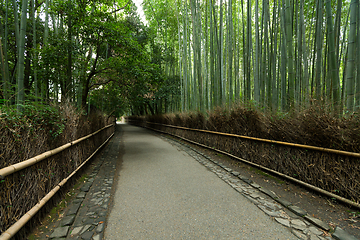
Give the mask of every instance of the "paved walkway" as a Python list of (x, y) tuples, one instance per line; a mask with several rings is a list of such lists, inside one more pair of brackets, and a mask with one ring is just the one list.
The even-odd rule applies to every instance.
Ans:
[[(121, 124), (122, 134), (118, 132), (106, 148), (103, 155), (92, 163), (93, 171), (77, 196), (65, 213), (58, 227), (53, 230), (50, 239), (83, 239), (87, 240), (138, 239), (315, 239), (320, 240), (333, 239), (321, 230), (328, 226), (306, 214), (306, 211), (291, 205), (285, 199), (279, 199), (272, 193), (206, 156), (176, 142), (156, 135), (142, 128)], [(334, 235), (347, 236), (339, 230)], [(351, 237), (335, 239), (356, 239)], [(298, 215), (305, 215), (306, 220)]]
[(143, 129), (134, 126), (124, 125), (124, 153), (122, 167), (120, 171), (112, 208), (107, 221), (107, 226), (105, 230), (105, 239), (225, 239), (297, 239), (288, 229), (276, 222), (260, 210), (251, 202), (213, 173), (209, 171), (185, 152), (180, 151), (169, 143)]

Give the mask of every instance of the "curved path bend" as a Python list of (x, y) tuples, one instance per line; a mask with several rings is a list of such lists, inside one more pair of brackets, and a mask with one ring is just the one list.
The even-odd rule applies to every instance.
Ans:
[(108, 218), (104, 238), (108, 240), (129, 239), (259, 239), (298, 239), (288, 228), (278, 223), (272, 218), (268, 216), (245, 197), (186, 153), (148, 131), (138, 127), (127, 125), (122, 125), (124, 150), (123, 159), (121, 170), (117, 172), (116, 190), (112, 198), (112, 204)]

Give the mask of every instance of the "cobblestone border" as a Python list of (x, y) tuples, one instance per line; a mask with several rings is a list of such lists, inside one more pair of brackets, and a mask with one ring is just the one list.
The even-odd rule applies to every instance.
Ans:
[(214, 160), (205, 154), (190, 146), (176, 140), (162, 136), (162, 138), (176, 146), (187, 153), (201, 164), (208, 168), (211, 171), (254, 204), (265, 213), (276, 220), (279, 223), (289, 228), (294, 235), (300, 239), (309, 240), (329, 240), (333, 239), (342, 240), (358, 240), (357, 238), (349, 234), (340, 228), (336, 227), (330, 238), (330, 231), (331, 229), (328, 224), (318, 219), (313, 217), (304, 210), (283, 198), (279, 198), (276, 193), (265, 188), (264, 188), (241, 174)]
[(98, 240), (103, 239), (106, 222), (111, 194), (111, 190), (113, 184), (120, 147), (120, 135), (118, 132), (106, 147), (99, 161), (97, 161), (86, 183), (81, 187), (80, 191), (70, 205), (62, 218), (58, 227), (54, 229), (49, 239), (59, 240), (60, 239), (71, 239)]

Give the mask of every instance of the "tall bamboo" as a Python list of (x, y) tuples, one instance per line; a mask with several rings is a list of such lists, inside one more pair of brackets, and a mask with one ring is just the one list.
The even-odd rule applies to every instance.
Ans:
[(302, 85), (301, 89), (303, 102), (304, 102), (304, 106), (307, 107), (309, 103), (309, 97), (310, 99), (309, 92), (309, 79), (308, 60), (307, 47), (305, 33), (304, 12), (304, 0), (301, 0), (300, 5), (300, 22), (299, 22), (301, 30), (301, 36), (302, 40), (301, 42), (303, 46), (302, 47), (302, 52), (303, 72)]
[(251, 1), (247, 1), (247, 23), (246, 40), (246, 44), (244, 58), (244, 93), (245, 101), (247, 101), (251, 100), (251, 79), (250, 81), (251, 73), (251, 51), (252, 27), (252, 23), (251, 16), (252, 18), (251, 9)]
[(182, 49), (181, 36), (181, 32), (180, 30), (181, 26), (179, 16), (179, 12), (182, 11), (178, 9), (176, 10), (176, 14), (178, 33), (178, 50), (179, 64), (179, 68), (180, 86), (180, 95), (181, 93), (180, 99), (180, 103), (181, 111), (183, 111), (183, 113), (185, 109), (184, 106), (184, 78), (183, 66)]
[(356, 35), (357, 17), (356, 13), (357, 13), (358, 4), (359, 0), (352, 0), (350, 6), (350, 31), (348, 37), (348, 57), (346, 69), (346, 107), (348, 111), (352, 112), (354, 109), (354, 96), (355, 90), (354, 92), (355, 82), (355, 64), (356, 56), (355, 52), (356, 48)]
[(198, 71), (199, 67), (198, 68), (199, 62), (198, 55), (199, 47), (197, 38), (198, 36), (198, 29), (197, 25), (198, 25), (196, 13), (196, 5), (195, 0), (190, 0), (190, 6), (192, 21), (192, 33), (193, 63), (194, 67), (193, 68), (193, 95), (194, 99), (195, 109), (198, 110), (198, 104), (200, 104), (201, 94), (199, 93), (200, 89), (197, 83), (197, 82), (201, 82), (198, 75)]
[(72, 50), (73, 46), (72, 41), (73, 36), (72, 9), (72, 0), (67, 0), (67, 4), (68, 10), (67, 15), (67, 25), (68, 29), (67, 38), (67, 57), (66, 78), (64, 79), (62, 93), (62, 101), (70, 100), (70, 91), (72, 80), (72, 73), (73, 57)]
[[(334, 29), (335, 33), (335, 41), (336, 55), (336, 59), (339, 61), (340, 61), (339, 51), (340, 45), (340, 32), (341, 24), (342, 4), (342, 0), (337, 0), (337, 8), (335, 20), (335, 25)], [(338, 61), (337, 65), (339, 65), (339, 63)]]
[(26, 39), (25, 38), (26, 28), (28, 4), (28, 0), (23, 0), (22, 5), (22, 10), (19, 37), (18, 65), (17, 80), (17, 107), (18, 111), (22, 111), (22, 103), (23, 105), (25, 100), (24, 81), (24, 69), (25, 47), (25, 43)]
[[(8, 104), (9, 96), (9, 90), (10, 76), (8, 62), (8, 46), (7, 42), (8, 36), (8, 6), (9, 8), (8, 0), (5, 0), (5, 12), (4, 27), (0, 22), (0, 36), (3, 40), (2, 44), (0, 44), (2, 48), (2, 63), (3, 61), (2, 67), (3, 71), (2, 75), (3, 81), (3, 96), (6, 104)], [(4, 31), (1, 30), (4, 29)]]
[(203, 53), (204, 51), (203, 58), (203, 62), (204, 70), (203, 68), (204, 84), (204, 96), (203, 96), (205, 104), (205, 110), (210, 110), (210, 99), (209, 80), (209, 31), (208, 27), (209, 21), (209, 10), (208, 6), (209, 4), (209, 0), (206, 0), (204, 8), (205, 8), (205, 12), (204, 17), (205, 21), (205, 25), (204, 46)]
[(316, 58), (316, 67), (314, 63), (313, 66), (315, 66), (315, 99), (318, 101), (322, 100), (321, 99), (321, 86), (322, 66), (322, 60), (323, 40), (322, 28), (323, 18), (323, 8), (322, 1), (324, 0), (318, 0), (317, 2), (317, 6), (316, 13), (317, 11), (316, 26), (316, 33), (315, 31), (316, 37), (316, 44), (315, 48)]
[(340, 83), (337, 60), (336, 58), (335, 37), (335, 33), (333, 27), (332, 13), (331, 6), (331, 1), (327, 0), (326, 5), (327, 20), (328, 34), (329, 48), (330, 68), (331, 84), (332, 88), (333, 102), (335, 113), (339, 113), (340, 95)]
[(209, 0), (209, 9), (210, 31), (210, 47), (209, 45), (210, 51), (210, 98), (211, 99), (210, 101), (211, 109), (216, 103), (216, 97), (215, 92), (216, 94), (215, 83), (215, 58), (216, 60), (215, 52), (216, 50), (214, 44), (214, 24), (212, 0)]
[[(234, 63), (235, 87), (235, 101), (238, 102), (240, 98), (240, 68), (240, 44), (241, 42), (239, 38), (240, 36), (240, 19), (239, 15), (240, 14), (235, 14), (237, 20), (235, 22), (234, 41), (234, 49), (235, 47), (234, 55), (234, 59), (235, 65)], [(238, 13), (240, 13), (240, 6), (239, 2), (238, 2), (236, 9)]]
[(220, 64), (219, 68), (220, 72), (220, 86), (221, 104), (224, 105), (226, 100), (225, 95), (225, 82), (224, 63), (224, 53), (223, 55), (224, 49), (224, 35), (223, 12), (224, 7), (223, 6), (223, 0), (220, 0), (220, 5), (219, 28), (219, 36), (220, 34), (219, 44), (218, 49), (219, 47), (219, 64)]
[(234, 37), (233, 30), (233, 18), (232, 9), (233, 5), (232, 0), (229, 0), (228, 7), (228, 25), (227, 23), (228, 29), (228, 71), (229, 91), (229, 106), (231, 106), (231, 105), (234, 100), (234, 92), (233, 94), (234, 88), (234, 83), (232, 74), (233, 72), (233, 35)]
[(272, 107), (272, 87), (270, 74), (271, 68), (271, 61), (269, 37), (269, 25), (270, 21), (269, 10), (269, 1), (267, 0), (263, 0), (263, 5), (264, 31), (264, 35), (263, 40), (264, 38), (263, 59), (263, 71), (262, 78), (265, 84), (266, 93), (265, 91), (264, 94), (264, 99), (266, 102), (265, 106), (269, 109), (273, 108)]
[(33, 36), (33, 44), (34, 48), (32, 58), (33, 71), (35, 96), (37, 101), (39, 97), (38, 87), (37, 68), (37, 45), (36, 22), (36, 5), (35, 0), (32, 0), (31, 5), (32, 3), (32, 14), (31, 12), (32, 20), (32, 24), (33, 30), (32, 28)]
[(256, 0), (255, 3), (255, 59), (254, 78), (254, 98), (255, 102), (259, 103), (260, 101), (260, 95), (259, 76), (259, 67), (260, 55), (259, 57), (260, 46), (259, 31), (260, 33), (259, 24), (259, 14), (258, 10), (259, 8), (259, 4), (258, 0)]
[(13, 3), (14, 19), (15, 38), (15, 43), (16, 41), (18, 47), (19, 44), (20, 35), (19, 37), (20, 32), (19, 27), (18, 11), (17, 4), (16, 0), (13, 0), (12, 3)]
[(278, 38), (278, 34), (279, 30), (278, 25), (278, 17), (279, 17), (277, 9), (277, 1), (275, 0), (274, 3), (273, 10), (274, 8), (273, 19), (272, 33), (271, 42), (272, 40), (271, 47), (271, 58), (270, 62), (271, 68), (271, 88), (272, 88), (271, 92), (272, 98), (272, 103), (271, 107), (272, 111), (277, 112), (278, 108), (278, 94), (277, 81), (278, 77), (276, 73), (277, 63), (278, 65), (277, 56), (277, 51), (278, 45), (277, 47)]
[(286, 0), (285, 3), (285, 30), (286, 36), (287, 58), (287, 63), (288, 85), (288, 103), (291, 110), (294, 106), (295, 88), (295, 78), (294, 69), (293, 48), (293, 39), (292, 24), (292, 20), (291, 16), (292, 14), (290, 0)]
[(281, 107), (282, 111), (286, 111), (287, 109), (288, 102), (287, 95), (287, 78), (286, 74), (287, 62), (286, 41), (285, 26), (285, 9), (283, 6), (281, 16), (281, 35), (280, 39), (281, 59)]
[[(241, 4), (240, 2), (241, 7), (241, 11), (242, 19), (241, 17), (242, 23), (242, 47), (243, 51), (242, 66), (242, 73), (243, 71), (242, 78), (243, 78), (241, 82), (242, 82), (243, 87), (243, 91), (242, 96), (243, 94), (243, 100), (247, 101), (246, 100), (247, 96), (246, 91), (247, 93), (246, 87), (247, 89), (246, 78), (246, 74), (247, 70), (246, 66), (246, 53), (247, 55), (246, 43), (245, 26), (244, 5), (243, 0), (241, 0)], [(240, 50), (239, 53), (240, 55)], [(240, 57), (239, 58), (240, 60)]]

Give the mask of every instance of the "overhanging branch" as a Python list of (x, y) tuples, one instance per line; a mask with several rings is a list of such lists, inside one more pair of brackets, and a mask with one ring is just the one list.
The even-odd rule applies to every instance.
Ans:
[(112, 13), (110, 14), (115, 13), (122, 10), (126, 8), (131, 1), (132, 0), (129, 0), (124, 7), (122, 7), (111, 12)]
[(104, 82), (99, 83), (95, 83), (89, 86), (89, 89), (93, 88), (93, 87), (107, 84), (111, 82), (111, 81), (115, 81), (112, 79), (110, 79)]

